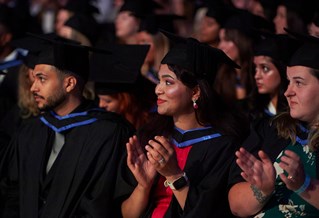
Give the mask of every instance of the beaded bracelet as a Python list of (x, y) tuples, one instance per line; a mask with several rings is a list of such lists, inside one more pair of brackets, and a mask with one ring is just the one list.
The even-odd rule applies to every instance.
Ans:
[(295, 193), (300, 194), (304, 192), (309, 187), (311, 180), (310, 176), (308, 175), (306, 175), (305, 180), (301, 187), (297, 190), (295, 190)]

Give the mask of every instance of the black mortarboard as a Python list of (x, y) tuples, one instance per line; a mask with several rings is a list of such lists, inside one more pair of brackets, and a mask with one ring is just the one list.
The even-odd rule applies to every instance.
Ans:
[(68, 26), (74, 29), (82, 34), (88, 38), (93, 45), (97, 37), (98, 24), (97, 23), (93, 17), (84, 15), (85, 14), (75, 14), (67, 20), (64, 24), (66, 26)]
[(235, 8), (232, 7), (228, 5), (228, 6), (223, 2), (219, 0), (215, 0), (213, 1), (207, 1), (206, 5), (208, 9), (206, 13), (206, 16), (214, 18), (221, 26), (223, 26), (227, 19), (235, 13), (237, 13), (236, 12)]
[(30, 17), (29, 13), (25, 11), (23, 7), (19, 7), (16, 5), (6, 4), (2, 3), (4, 4), (0, 4), (0, 24), (4, 25), (12, 35), (12, 39), (18, 38), (24, 36), (24, 35), (27, 30), (27, 28), (31, 28), (28, 25), (30, 21), (29, 19)]
[(64, 9), (65, 9), (72, 12), (77, 13), (88, 15), (98, 14), (99, 12), (98, 8), (96, 7), (92, 4), (93, 0), (69, 0), (65, 6), (64, 5)]
[(28, 53), (23, 59), (24, 64), (29, 68), (32, 69), (34, 69), (35, 65), (36, 65), (38, 56), (34, 53), (32, 52), (28, 52)]
[(28, 34), (38, 40), (37, 44), (39, 47), (37, 53), (38, 58), (37, 59), (36, 64), (45, 64), (54, 66), (61, 70), (69, 71), (80, 76), (86, 81), (89, 73), (89, 48), (84, 46), (79, 45), (77, 42), (52, 35), (46, 35), (44, 34), (42, 35)]
[(26, 56), (22, 58), (25, 65), (29, 67), (30, 68), (34, 69), (35, 66), (37, 62), (38, 56), (42, 48), (41, 47), (41, 43), (39, 43), (38, 39), (35, 38), (31, 36), (27, 36), (22, 38), (16, 39), (10, 42), (11, 45), (16, 48), (21, 48), (27, 50), (28, 52)]
[(316, 14), (315, 15), (312, 21), (313, 22), (315, 26), (319, 27), (319, 14), (318, 13)]
[(19, 19), (19, 16), (17, 16), (13, 8), (9, 7), (5, 4), (0, 4), (0, 24), (1, 24), (6, 27), (6, 31), (12, 34), (12, 38), (16, 38), (22, 35), (23, 30), (25, 29), (24, 27), (24, 23), (21, 22), (23, 21)]
[(158, 33), (160, 29), (162, 29), (169, 32), (175, 32), (174, 24), (174, 20), (183, 19), (185, 19), (185, 17), (173, 14), (152, 14), (147, 16), (142, 20), (139, 31), (145, 31), (149, 33), (154, 35), (154, 34)]
[(156, 8), (157, 9), (161, 9), (162, 7), (160, 4), (152, 0), (125, 0), (119, 11), (128, 11), (132, 13), (135, 16), (140, 18), (145, 16), (149, 14), (153, 14)]
[(266, 34), (260, 33), (263, 37), (254, 47), (254, 55), (257, 56), (261, 55), (268, 56), (285, 64), (288, 64), (289, 61), (294, 52), (298, 49), (301, 45), (300, 41), (297, 40), (286, 34), (274, 34), (264, 33)]
[(298, 15), (299, 15), (302, 20), (304, 21), (305, 25), (309, 23), (311, 20), (313, 16), (315, 11), (314, 2), (313, 0), (281, 0), (281, 1), (280, 5), (284, 5), (289, 11), (293, 11)]
[(255, 32), (258, 30), (273, 33), (274, 31), (274, 24), (271, 22), (260, 16), (255, 15), (245, 10), (239, 10), (239, 11), (229, 18), (225, 23), (224, 28), (229, 29), (235, 29), (241, 32), (241, 33), (254, 40), (258, 40), (261, 36)]
[(111, 54), (93, 53), (91, 57), (90, 64), (90, 73), (89, 80), (94, 81), (95, 85), (96, 92), (99, 94), (110, 94), (122, 92), (132, 90), (135, 86), (138, 79), (140, 75), (140, 70), (149, 49), (149, 45), (130, 45), (108, 44), (104, 44), (98, 46), (102, 49), (107, 49), (113, 52)]
[(161, 63), (164, 64), (176, 65), (186, 69), (196, 77), (196, 78), (208, 80), (209, 82), (213, 82), (215, 78), (217, 72), (219, 68), (222, 64), (226, 64), (232, 67), (236, 68), (240, 68), (237, 64), (230, 59), (222, 50), (212, 47), (193, 38), (184, 38), (164, 31), (160, 31), (167, 36), (172, 44), (172, 48), (171, 48), (163, 59)]
[(306, 35), (289, 31), (289, 30), (285, 29), (288, 33), (298, 39), (304, 43), (292, 56), (288, 64), (288, 66), (303, 66), (319, 70), (319, 38), (314, 37), (309, 35)]
[(12, 11), (9, 7), (4, 4), (0, 4), (0, 23), (7, 27), (11, 32), (12, 23), (10, 18), (12, 17)]
[(276, 15), (276, 11), (279, 4), (279, 1), (277, 0), (259, 0), (259, 1), (263, 8), (264, 13), (266, 17), (266, 19), (270, 20), (272, 21)]

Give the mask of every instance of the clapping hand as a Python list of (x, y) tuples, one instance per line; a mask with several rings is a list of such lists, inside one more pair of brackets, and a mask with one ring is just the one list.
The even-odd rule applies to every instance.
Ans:
[(148, 158), (158, 172), (163, 176), (167, 178), (168, 177), (179, 174), (180, 176), (182, 173), (182, 171), (178, 165), (175, 151), (173, 147), (170, 143), (168, 139), (163, 136), (155, 136), (154, 140), (150, 140), (148, 145), (145, 147), (147, 151)]
[(236, 162), (242, 170), (241, 174), (244, 179), (251, 184), (263, 192), (263, 194), (267, 196), (271, 194), (274, 190), (275, 182), (275, 170), (271, 161), (264, 151), (258, 151), (259, 160), (253, 155), (247, 151), (243, 148), (241, 148), (235, 153), (237, 157)]
[(280, 177), (282, 181), (286, 184), (287, 188), (294, 191), (300, 188), (304, 182), (305, 178), (304, 168), (302, 162), (300, 158), (297, 154), (290, 150), (287, 150), (283, 153), (286, 155), (284, 155), (280, 158), (281, 162), (279, 164), (280, 167), (288, 173), (288, 177), (284, 174), (280, 174)]
[(133, 174), (139, 185), (147, 189), (151, 187), (154, 181), (157, 172), (156, 171), (153, 165), (147, 158), (136, 136), (134, 135), (134, 136), (129, 138), (129, 142), (126, 143), (127, 153), (128, 153), (127, 160), (127, 164), (129, 168)]

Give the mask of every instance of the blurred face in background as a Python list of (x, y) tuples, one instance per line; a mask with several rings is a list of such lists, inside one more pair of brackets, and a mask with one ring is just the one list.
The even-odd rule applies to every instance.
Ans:
[(287, 27), (287, 10), (285, 6), (281, 5), (279, 5), (277, 9), (277, 11), (276, 15), (274, 19), (275, 28), (276, 30), (276, 34), (286, 34), (284, 28)]
[(63, 25), (60, 29), (58, 33), (58, 35), (59, 35), (65, 38), (71, 39), (72, 35), (72, 28), (67, 26)]
[(219, 36), (220, 26), (218, 22), (213, 18), (212, 17), (204, 16), (201, 22), (199, 30), (199, 41), (204, 43), (211, 44), (217, 43), (219, 40)]
[(252, 3), (250, 10), (253, 14), (266, 18), (262, 4), (258, 1), (253, 1), (253, 5)]
[(281, 81), (280, 73), (276, 67), (272, 62), (271, 58), (266, 56), (255, 56), (254, 58), (255, 70), (255, 79), (259, 94), (267, 94), (274, 95), (278, 92)]
[(232, 4), (237, 8), (242, 9), (248, 9), (250, 8), (252, 3), (255, 0), (231, 0)]
[(319, 38), (319, 27), (317, 26), (313, 23), (311, 23), (310, 25), (309, 23), (308, 31), (310, 35), (315, 37)]
[(115, 26), (116, 36), (121, 39), (126, 39), (124, 38), (130, 37), (134, 35), (138, 32), (140, 22), (141, 21), (130, 13), (132, 12), (126, 11), (121, 11), (117, 16), (115, 22)]
[(233, 61), (238, 63), (240, 59), (239, 56), (239, 50), (236, 44), (232, 41), (227, 39), (225, 35), (225, 29), (221, 29), (220, 32), (219, 37), (220, 35), (220, 41), (218, 47), (219, 49), (223, 50), (226, 55), (233, 60)]
[(56, 32), (58, 33), (60, 32), (62, 27), (63, 27), (65, 22), (72, 16), (72, 13), (67, 10), (63, 9), (60, 9), (57, 14), (56, 18), (55, 27)]
[(98, 95), (99, 99), (99, 107), (105, 109), (107, 111), (118, 113), (120, 112), (120, 100), (117, 98), (111, 95)]

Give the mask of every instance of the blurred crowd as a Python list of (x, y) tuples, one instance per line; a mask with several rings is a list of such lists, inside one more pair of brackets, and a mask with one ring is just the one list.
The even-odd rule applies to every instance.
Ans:
[(319, 2), (315, 0), (0, 0), (0, 217), (319, 217), (318, 127), (319, 119)]

